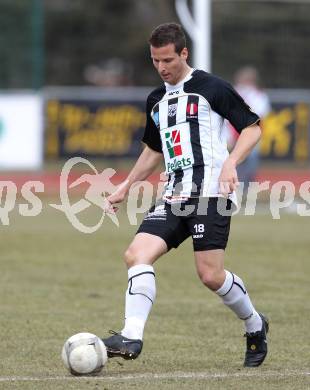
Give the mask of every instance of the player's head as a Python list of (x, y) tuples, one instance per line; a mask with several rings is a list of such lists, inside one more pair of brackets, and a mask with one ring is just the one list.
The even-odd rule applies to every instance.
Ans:
[(149, 41), (153, 63), (159, 74), (162, 79), (170, 84), (175, 84), (181, 80), (188, 67), (187, 63), (188, 53), (186, 46), (186, 40), (185, 35), (180, 25), (175, 23), (164, 23), (155, 28), (151, 34)]

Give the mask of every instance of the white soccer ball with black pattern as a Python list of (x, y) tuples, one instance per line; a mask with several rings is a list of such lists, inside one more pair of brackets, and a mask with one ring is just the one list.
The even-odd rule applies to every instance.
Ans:
[(70, 337), (65, 343), (62, 350), (62, 359), (66, 367), (67, 367), (71, 374), (76, 375), (94, 374), (99, 373), (107, 361), (107, 351), (105, 346), (101, 339), (95, 335), (90, 333), (79, 333)]

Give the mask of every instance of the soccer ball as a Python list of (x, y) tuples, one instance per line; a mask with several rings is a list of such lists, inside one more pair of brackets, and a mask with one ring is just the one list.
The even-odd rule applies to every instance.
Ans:
[(79, 333), (70, 337), (65, 343), (62, 350), (62, 359), (65, 365), (73, 375), (94, 374), (100, 372), (107, 361), (107, 353), (106, 348), (102, 340), (94, 334), (88, 333)]

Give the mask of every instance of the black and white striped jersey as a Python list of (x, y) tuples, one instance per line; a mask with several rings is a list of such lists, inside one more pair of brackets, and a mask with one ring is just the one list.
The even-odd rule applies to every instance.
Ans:
[(176, 85), (165, 84), (151, 92), (148, 97), (146, 110), (147, 120), (143, 140), (151, 149), (163, 153), (168, 180), (163, 197), (176, 197), (219, 196), (219, 185), (218, 180), (222, 166), (228, 155), (225, 133), (223, 124), (225, 117), (239, 133), (245, 128), (259, 121), (259, 117), (251, 110), (230, 84), (219, 78), (200, 70), (192, 70), (181, 82)]

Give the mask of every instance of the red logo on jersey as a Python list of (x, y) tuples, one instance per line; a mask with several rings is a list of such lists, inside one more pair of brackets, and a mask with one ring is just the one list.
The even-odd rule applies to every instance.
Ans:
[(189, 116), (193, 116), (197, 115), (198, 111), (198, 104), (196, 103), (188, 103), (187, 106), (186, 111), (188, 115)]
[(165, 134), (166, 144), (169, 154), (170, 158), (171, 158), (182, 155), (182, 150), (180, 136), (180, 130), (172, 130), (172, 132), (166, 132)]

